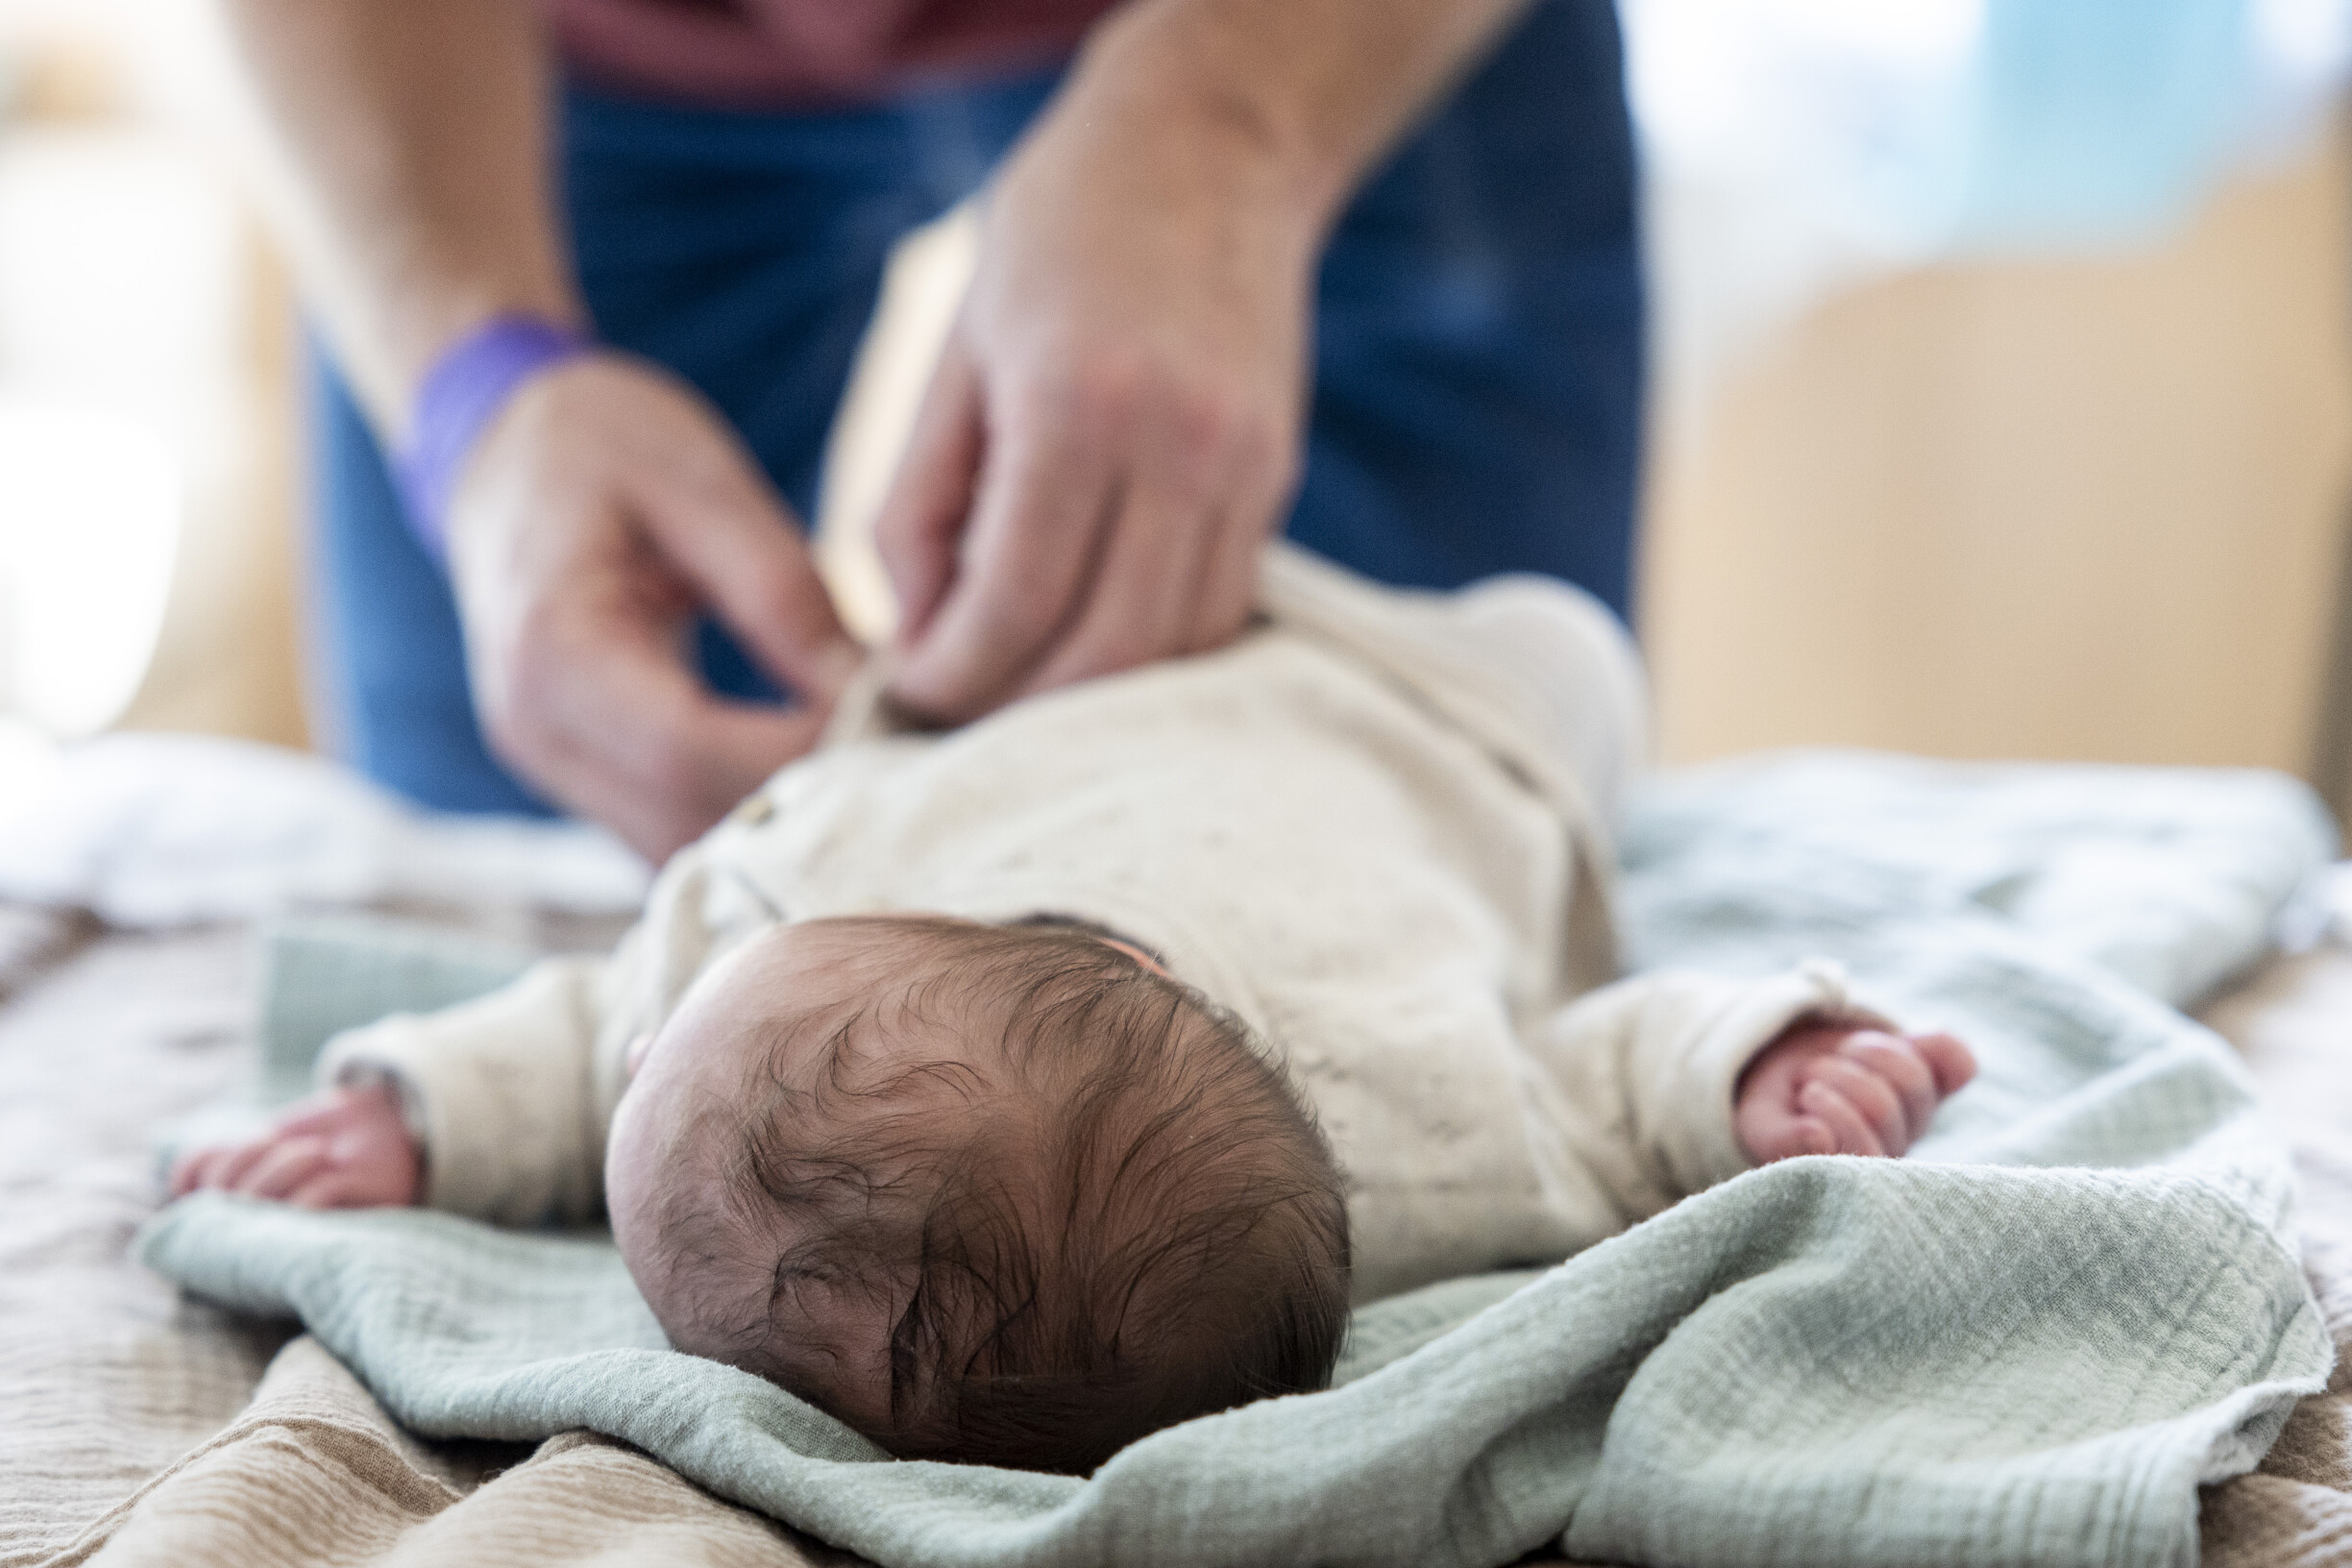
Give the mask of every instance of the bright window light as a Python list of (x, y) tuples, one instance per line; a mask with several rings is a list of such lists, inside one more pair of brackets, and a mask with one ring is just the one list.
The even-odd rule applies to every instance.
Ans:
[(19, 399), (0, 399), (0, 713), (13, 714), (54, 735), (78, 738), (110, 724), (134, 697), (153, 655), (163, 617), (180, 533), (184, 484), (169, 442), (136, 416)]

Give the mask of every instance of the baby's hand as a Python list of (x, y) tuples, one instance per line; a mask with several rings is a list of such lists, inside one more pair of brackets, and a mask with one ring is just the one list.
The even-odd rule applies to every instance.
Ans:
[(380, 1083), (365, 1087), (333, 1089), (290, 1108), (269, 1134), (243, 1145), (198, 1150), (177, 1160), (170, 1178), (173, 1197), (208, 1187), (310, 1208), (404, 1206), (417, 1203), (422, 1186), (422, 1160), (391, 1086)]
[(1750, 1158), (1759, 1164), (1805, 1154), (1900, 1156), (1924, 1130), (1938, 1103), (1972, 1080), (1976, 1067), (1972, 1054), (1960, 1041), (1948, 1035), (1903, 1036), (1866, 1026), (1807, 1019), (1791, 1026), (1764, 1048), (1744, 1070), (1735, 1094), (1735, 1130)]

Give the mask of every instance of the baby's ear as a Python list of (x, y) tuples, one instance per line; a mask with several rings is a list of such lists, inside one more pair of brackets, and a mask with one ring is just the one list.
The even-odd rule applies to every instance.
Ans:
[(633, 1079), (640, 1070), (653, 1041), (654, 1037), (651, 1031), (638, 1034), (630, 1042), (625, 1051), (624, 1066), (625, 1078)]

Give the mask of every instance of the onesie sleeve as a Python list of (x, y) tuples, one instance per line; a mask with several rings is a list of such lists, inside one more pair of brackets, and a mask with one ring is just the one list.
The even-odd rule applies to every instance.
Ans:
[(1758, 1051), (1793, 1023), (1809, 1016), (1892, 1029), (1890, 1020), (1856, 1000), (1843, 972), (1832, 965), (1815, 962), (1758, 982), (1670, 971), (1637, 976), (1586, 994), (1544, 1019), (1526, 1041), (1534, 1070), (1531, 1111), (1546, 1127), (1538, 1139), (1560, 1192), (1606, 1205), (1612, 1213), (1591, 1215), (1597, 1234), (1608, 1234), (1751, 1167), (1734, 1129), (1734, 1094), (1739, 1075)]
[(426, 1206), (508, 1225), (581, 1222), (600, 1212), (603, 1130), (595, 1080), (599, 980), (606, 960), (574, 957), (543, 961), (507, 987), (476, 1000), (428, 1015), (399, 1015), (344, 1034), (329, 1042), (316, 1070), (323, 1086), (388, 1079), (394, 1083), (426, 1153)]

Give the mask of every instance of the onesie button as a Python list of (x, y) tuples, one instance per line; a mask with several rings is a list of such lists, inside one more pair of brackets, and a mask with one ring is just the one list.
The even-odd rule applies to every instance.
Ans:
[(757, 827), (769, 821), (775, 814), (775, 804), (763, 791), (747, 798), (730, 814), (730, 821), (743, 827)]

